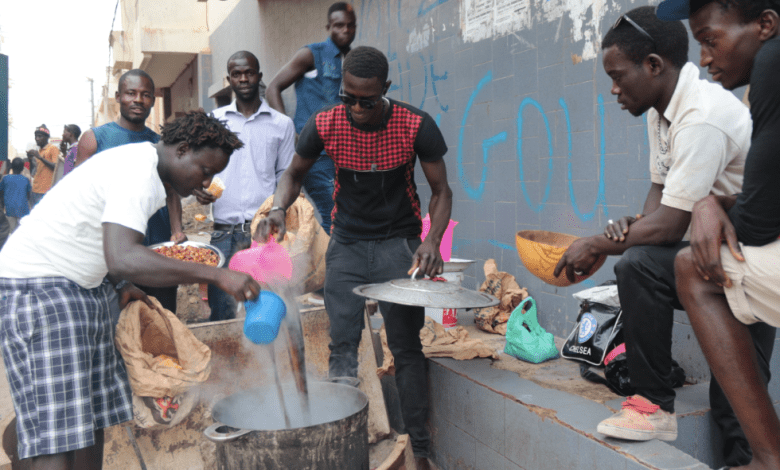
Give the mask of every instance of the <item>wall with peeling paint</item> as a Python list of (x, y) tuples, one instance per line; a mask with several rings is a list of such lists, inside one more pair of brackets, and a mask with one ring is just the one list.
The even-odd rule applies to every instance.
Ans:
[[(648, 2), (627, 0), (353, 0), (359, 27), (354, 45), (374, 45), (386, 54), (390, 63), (390, 96), (424, 109), (436, 119), (450, 148), (446, 160), (449, 181), (454, 193), (453, 218), (457, 222), (452, 256), (478, 260), (466, 273), (465, 286), (476, 289), (484, 279), (482, 262), (493, 257), (501, 269), (514, 275), (538, 302), (541, 324), (557, 336), (566, 336), (573, 327), (579, 307), (570, 294), (614, 278), (612, 269), (617, 258), (613, 257), (591, 279), (570, 288), (558, 288), (542, 283), (524, 268), (515, 249), (515, 233), (525, 229), (542, 229), (584, 236), (602, 232), (607, 220), (640, 212), (649, 187), (648, 140), (645, 117), (636, 118), (621, 109), (609, 91), (611, 83), (601, 66), (600, 39), (621, 13)], [(261, 26), (275, 38), (260, 45), (270, 66), (264, 65), (266, 80), (302, 45), (325, 37), (320, 20), (331, 1), (305, 2), (309, 8), (295, 12), (301, 1), (260, 0)], [(675, 330), (675, 355), (694, 381), (710, 376), (684, 314), (679, 313)], [(420, 171), (416, 174), (425, 208), (431, 193)], [(699, 47), (691, 40), (690, 58), (698, 62)]]
[(198, 95), (199, 85), (198, 81), (197, 56), (191, 63), (187, 65), (183, 72), (179, 75), (171, 86), (171, 109), (174, 118), (183, 115), (186, 111), (199, 108), (199, 97)]
[[(283, 1), (261, 0), (240, 0), (234, 9), (225, 20), (210, 36), (210, 43), (212, 55), (212, 76), (218, 79), (227, 75), (226, 68), (227, 60), (235, 51), (246, 50), (254, 53), (259, 58), (264, 83), (269, 83), (272, 78), (290, 59), (298, 49), (306, 44), (326, 39), (327, 9), (333, 2), (329, 0), (289, 0)], [(295, 91), (291, 88), (283, 94), (288, 112), (292, 114), (295, 108)]]

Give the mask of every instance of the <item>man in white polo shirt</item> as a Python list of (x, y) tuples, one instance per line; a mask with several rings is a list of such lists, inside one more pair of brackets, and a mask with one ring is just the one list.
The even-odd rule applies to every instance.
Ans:
[[(676, 294), (674, 272), (674, 256), (689, 243), (682, 241), (688, 229), (694, 204), (709, 194), (729, 195), (739, 191), (752, 128), (749, 111), (738, 99), (718, 85), (700, 79), (698, 67), (688, 61), (688, 34), (682, 22), (663, 22), (656, 17), (653, 6), (636, 8), (622, 16), (603, 39), (604, 68), (613, 81), (612, 92), (625, 110), (638, 117), (647, 111), (651, 185), (641, 216), (609, 221), (604, 233), (579, 239), (569, 248), (556, 268), (556, 275), (564, 270), (571, 279), (578, 272), (588, 272), (600, 255), (622, 255), (615, 268), (621, 304), (629, 373), (636, 395), (628, 398), (619, 413), (599, 424), (598, 431), (609, 436), (632, 440), (677, 439), (677, 425), (674, 410), (675, 393), (671, 385), (672, 356), (671, 352), (674, 309), (682, 309)], [(710, 388), (714, 419), (724, 428), (725, 447), (746, 443), (727, 401), (716, 384)], [(774, 338), (774, 328), (763, 326), (753, 332), (762, 355), (766, 372)]]

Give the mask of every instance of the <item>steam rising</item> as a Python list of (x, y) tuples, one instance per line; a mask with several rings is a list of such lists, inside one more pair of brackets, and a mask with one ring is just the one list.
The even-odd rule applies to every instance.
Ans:
[[(303, 293), (310, 258), (309, 253), (291, 253), (293, 265), (293, 282), (277, 278), (263, 285), (264, 289), (274, 292), (284, 300), (287, 311), (277, 338), (270, 345), (257, 345), (248, 340), (242, 333), (239, 342), (239, 350), (234, 357), (215, 359), (228, 361), (225, 367), (217, 366), (212, 368), (212, 377), (200, 390), (203, 400), (213, 406), (221, 400), (245, 390), (251, 390), (252, 397), (245, 400), (239, 416), (230, 416), (237, 422), (225, 424), (246, 429), (268, 430), (285, 429), (285, 422), (281, 404), (283, 402), (293, 428), (337, 420), (356, 412), (355, 404), (337, 396), (302, 396), (296, 386), (290, 352), (291, 348), (290, 338), (304, 338), (301, 323), (300, 307), (296, 299)], [(306, 418), (304, 411), (307, 398), (311, 405), (311, 419)], [(274, 370), (275, 361), (280, 382), (280, 388), (276, 384)], [(237, 317), (243, 321), (245, 312), (241, 304)], [(310, 384), (318, 379), (307, 375), (305, 380)], [(308, 387), (315, 392), (319, 387), (315, 384)], [(299, 346), (303, 358), (303, 346)], [(313, 367), (305, 367), (309, 372)], [(279, 389), (283, 395), (280, 400)]]

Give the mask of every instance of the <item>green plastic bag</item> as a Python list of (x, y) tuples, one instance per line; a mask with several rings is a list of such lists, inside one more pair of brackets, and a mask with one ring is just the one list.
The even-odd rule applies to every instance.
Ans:
[[(507, 326), (505, 353), (522, 360), (537, 364), (549, 360), (558, 358), (559, 354), (555, 344), (553, 335), (547, 332), (538, 324), (536, 304), (532, 297), (527, 297), (513, 311), (509, 319)], [(530, 302), (528, 310), (524, 313), (524, 306)]]

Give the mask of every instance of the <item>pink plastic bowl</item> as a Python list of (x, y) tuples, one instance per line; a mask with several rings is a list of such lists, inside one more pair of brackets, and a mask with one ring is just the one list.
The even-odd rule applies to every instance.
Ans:
[(255, 280), (261, 283), (272, 284), (290, 280), (292, 276), (292, 262), (288, 252), (270, 236), (268, 243), (260, 246), (257, 242), (253, 241), (250, 248), (236, 253), (232, 256), (229, 265), (230, 269), (250, 274)]

